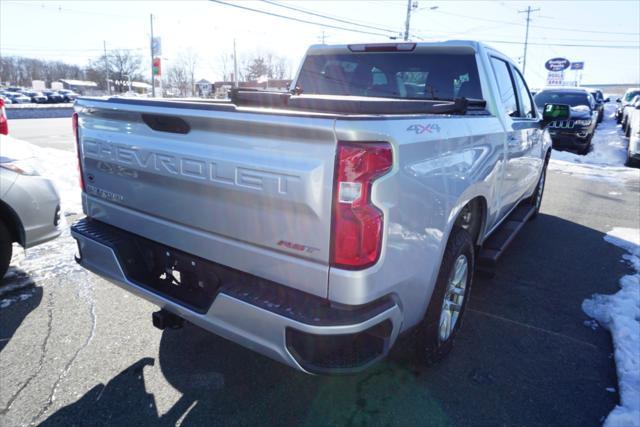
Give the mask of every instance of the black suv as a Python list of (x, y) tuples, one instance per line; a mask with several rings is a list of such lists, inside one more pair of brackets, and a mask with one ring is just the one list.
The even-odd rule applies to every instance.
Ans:
[(599, 115), (594, 98), (589, 91), (579, 88), (546, 88), (536, 94), (533, 101), (541, 111), (545, 104), (566, 104), (570, 106), (571, 113), (569, 119), (551, 122), (548, 128), (553, 144), (553, 148), (560, 149), (571, 149), (576, 150), (581, 154), (586, 154), (590, 149), (593, 136)]
[(598, 89), (591, 89), (590, 92), (594, 98), (596, 103), (596, 108), (598, 112), (598, 117), (597, 121), (598, 123), (602, 122), (604, 115), (604, 104), (611, 101), (609, 97), (605, 99), (602, 91)]

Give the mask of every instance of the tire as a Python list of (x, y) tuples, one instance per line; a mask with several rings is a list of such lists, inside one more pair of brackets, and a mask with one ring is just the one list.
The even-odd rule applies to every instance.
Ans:
[[(469, 297), (475, 268), (475, 255), (473, 242), (471, 236), (464, 229), (454, 228), (447, 244), (438, 276), (425, 317), (417, 330), (417, 343), (418, 356), (424, 364), (431, 365), (444, 359), (451, 350), (456, 336), (461, 326)], [(451, 285), (456, 277), (455, 266), (459, 267), (466, 262), (466, 274), (464, 278), (458, 277), (461, 286)], [(457, 308), (452, 311), (447, 310), (444, 314), (445, 297), (449, 302), (448, 306)], [(449, 292), (451, 286), (461, 293), (462, 299), (459, 299), (460, 295)], [(454, 319), (451, 314), (458, 314)]]
[(12, 242), (11, 235), (8, 230), (4, 223), (0, 219), (0, 281), (7, 272), (12, 255)]
[(535, 209), (533, 214), (531, 215), (530, 220), (532, 220), (536, 218), (539, 212), (546, 182), (546, 177), (548, 162), (548, 157), (545, 161), (544, 166), (539, 179), (536, 189), (530, 199), (530, 204), (534, 206)]

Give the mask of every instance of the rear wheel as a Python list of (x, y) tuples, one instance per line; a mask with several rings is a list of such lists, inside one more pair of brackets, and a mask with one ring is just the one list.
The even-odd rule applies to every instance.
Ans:
[(0, 219), (0, 279), (2, 279), (6, 273), (8, 269), (12, 254), (12, 242), (11, 235), (3, 222)]
[(547, 170), (548, 160), (545, 160), (545, 162), (534, 194), (530, 197), (530, 204), (534, 206), (535, 210), (533, 214), (531, 215), (530, 219), (534, 219), (538, 215), (540, 208), (544, 191), (546, 180), (546, 174)]
[(468, 232), (460, 228), (454, 228), (446, 248), (435, 287), (424, 319), (418, 330), (418, 349), (420, 357), (426, 364), (433, 364), (443, 359), (451, 350), (456, 336), (461, 326), (471, 287), (475, 262), (473, 242)]

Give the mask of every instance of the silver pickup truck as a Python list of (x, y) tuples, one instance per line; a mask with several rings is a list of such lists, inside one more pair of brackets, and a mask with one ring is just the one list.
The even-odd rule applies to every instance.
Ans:
[(152, 321), (160, 328), (181, 326), (183, 319), (297, 369), (311, 373), (340, 373), (362, 369), (383, 358), (401, 333), (411, 332), (426, 364), (447, 354), (459, 329), (476, 269), (490, 270), (515, 234), (539, 210), (551, 144), (545, 124), (568, 118), (568, 105), (547, 105), (538, 113), (521, 73), (507, 57), (477, 42), (453, 41), (440, 43), (371, 44), (310, 47), (289, 93), (233, 90), (230, 101), (81, 98), (76, 101), (74, 114), (86, 217), (71, 227), (79, 249), (77, 260), (82, 266), (158, 306)]

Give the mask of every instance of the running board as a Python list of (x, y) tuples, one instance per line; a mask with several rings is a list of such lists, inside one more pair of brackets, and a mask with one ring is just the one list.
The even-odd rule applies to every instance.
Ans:
[(479, 270), (482, 272), (492, 274), (500, 257), (518, 233), (535, 212), (535, 207), (529, 203), (524, 202), (514, 210), (490, 236), (483, 244), (479, 254)]

